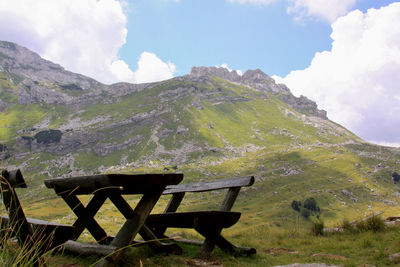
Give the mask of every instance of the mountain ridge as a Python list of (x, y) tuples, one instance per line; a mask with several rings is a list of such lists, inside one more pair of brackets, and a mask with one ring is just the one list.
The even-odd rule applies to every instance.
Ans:
[(261, 214), (244, 220), (256, 225), (264, 225), (260, 218), (268, 218), (271, 227), (290, 224), (297, 215), (290, 207), (290, 201), (313, 196), (320, 204), (323, 218), (333, 221), (344, 212), (370, 212), (375, 209), (394, 210), (400, 203), (399, 186), (393, 183), (391, 176), (400, 162), (400, 150), (368, 144), (343, 127), (329, 120), (323, 111), (318, 110), (317, 105), (305, 97), (294, 97), (286, 86), (278, 84), (271, 78), (259, 70), (249, 70), (241, 76), (224, 68), (206, 67), (194, 67), (190, 74), (155, 83), (139, 84), (119, 83), (108, 85), (102, 84), (82, 75), (71, 73), (33, 54), (24, 59), (23, 55), (31, 52), (9, 43), (0, 42), (3, 47), (0, 57), (0, 165), (9, 169), (20, 168), (33, 185), (26, 197), (31, 200), (45, 199), (49, 193), (43, 187), (43, 179), (103, 173), (151, 173), (184, 172), (186, 182), (247, 175), (256, 176), (256, 183), (244, 193), (249, 214)]

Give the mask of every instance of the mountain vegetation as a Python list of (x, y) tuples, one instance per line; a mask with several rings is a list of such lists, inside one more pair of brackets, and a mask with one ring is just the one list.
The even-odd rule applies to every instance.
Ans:
[[(345, 218), (354, 220), (381, 210), (386, 215), (397, 215), (400, 195), (397, 176), (393, 176), (400, 164), (400, 150), (367, 143), (343, 127), (329, 120), (325, 111), (318, 109), (316, 103), (303, 96), (295, 97), (285, 85), (279, 84), (260, 70), (250, 70), (241, 75), (223, 68), (209, 67), (194, 67), (190, 74), (165, 81), (145, 84), (120, 83), (109, 85), (102, 84), (90, 78), (64, 70), (61, 66), (43, 59), (35, 53), (14, 43), (0, 41), (0, 164), (2, 168), (22, 168), (31, 189), (22, 198), (28, 213), (44, 219), (55, 219), (67, 223), (73, 222), (73, 216), (66, 216), (71, 212), (54, 193), (43, 186), (43, 179), (101, 173), (183, 172), (187, 182), (247, 175), (254, 175), (257, 183), (242, 191), (233, 210), (242, 211), (241, 221), (229, 232), (231, 236), (245, 245), (266, 249), (268, 237), (272, 231), (279, 233), (312, 223), (299, 217), (299, 211), (307, 210), (323, 219), (326, 225), (334, 226)], [(206, 195), (200, 199), (189, 196), (185, 209), (212, 208), (221, 203), (222, 194)], [(118, 214), (111, 206), (97, 220), (114, 231), (123, 222), (113, 218)], [(157, 209), (162, 210), (167, 199), (162, 199)], [(250, 234), (256, 238), (244, 238)]]

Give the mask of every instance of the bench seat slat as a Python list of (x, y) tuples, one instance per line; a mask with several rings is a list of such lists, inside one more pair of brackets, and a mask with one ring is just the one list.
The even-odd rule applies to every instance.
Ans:
[(197, 211), (195, 212), (188, 212), (153, 214), (149, 215), (146, 221), (146, 225), (150, 228), (164, 226), (162, 227), (181, 228), (195, 228), (199, 225), (211, 225), (212, 227), (216, 227), (227, 228), (235, 224), (239, 220), (241, 213), (239, 212), (213, 211)]
[[(56, 223), (42, 220), (30, 218), (27, 218), (27, 222), (32, 225), (38, 225), (49, 226), (60, 227), (64, 227), (73, 229), (73, 226), (69, 225)], [(0, 220), (7, 222), (9, 221), (9, 217), (6, 215), (0, 215)]]
[(215, 181), (194, 183), (182, 184), (167, 186), (165, 191), (163, 193), (164, 195), (169, 194), (181, 193), (186, 192), (202, 192), (215, 190), (228, 188), (235, 187), (244, 187), (251, 186), (254, 182), (254, 176), (247, 176), (245, 177), (240, 177), (232, 179), (231, 178), (225, 179), (220, 179)]

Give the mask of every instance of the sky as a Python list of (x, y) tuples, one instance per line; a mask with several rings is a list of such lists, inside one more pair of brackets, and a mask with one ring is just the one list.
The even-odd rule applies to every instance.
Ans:
[(243, 71), (259, 68), (280, 83), (285, 83), (296, 96), (304, 95), (315, 101), (321, 109), (327, 110), (330, 119), (344, 126), (365, 140), (383, 145), (400, 146), (400, 60), (400, 19), (400, 2), (387, 0), (56, 0), (0, 0), (0, 40), (12, 41), (31, 49), (45, 58), (61, 65), (68, 70), (86, 75), (108, 84), (122, 81), (136, 83), (159, 81), (190, 73), (191, 66), (217, 66)]

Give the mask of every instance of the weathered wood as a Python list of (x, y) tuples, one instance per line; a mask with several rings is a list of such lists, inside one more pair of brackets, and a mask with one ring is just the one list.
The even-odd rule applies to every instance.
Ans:
[(6, 177), (9, 177), (9, 173), (4, 169), (1, 173), (5, 175), (0, 175), (1, 191), (2, 199), (7, 211), (9, 215), (9, 225), (11, 229), (15, 232), (20, 246), (27, 246), (29, 249), (34, 243), (32, 238), (33, 234), (33, 231), (31, 227), (28, 223), (25, 215), (19, 201), (17, 194), (12, 186)]
[(102, 175), (87, 176), (64, 178), (60, 178), (45, 180), (45, 185), (49, 188), (54, 188), (58, 194), (69, 192), (73, 192), (74, 195), (85, 194), (92, 194), (99, 191), (106, 192), (111, 192), (116, 191), (122, 194), (140, 194), (152, 191), (154, 187), (178, 184), (183, 178), (183, 174), (138, 174), (134, 175), (124, 174), (106, 174)]
[(230, 211), (232, 208), (236, 200), (241, 189), (241, 187), (232, 187), (230, 188), (229, 188), (228, 192), (224, 200), (220, 209), (222, 211)]
[[(153, 251), (158, 252), (163, 252), (175, 254), (182, 254), (182, 249), (175, 244), (165, 244), (159, 241), (152, 231), (144, 224), (138, 233), (142, 236), (144, 240), (149, 241), (148, 244), (152, 249)], [(134, 218), (135, 214), (132, 208), (120, 194), (110, 194), (109, 198), (123, 215), (127, 219)]]
[(228, 188), (235, 187), (244, 187), (251, 186), (254, 182), (254, 176), (249, 176), (247, 177), (242, 177), (225, 179), (221, 179), (214, 181), (183, 184), (173, 185), (167, 186), (167, 187), (163, 194), (170, 194), (188, 192), (202, 192)]
[[(128, 246), (133, 240), (144, 224), (146, 219), (156, 203), (160, 197), (165, 187), (161, 187), (161, 189), (159, 184), (157, 187), (153, 187), (153, 192), (145, 193), (135, 208), (133, 212), (134, 216), (126, 221), (113, 240), (110, 245), (119, 248), (124, 248)], [(122, 255), (123, 249), (115, 253), (110, 257), (104, 259), (96, 265), (97, 267), (102, 266), (116, 266), (119, 260)]]
[(96, 256), (105, 257), (111, 255), (118, 248), (111, 246), (107, 245), (91, 244), (86, 244), (70, 240), (68, 241), (62, 245), (61, 249), (62, 249), (67, 252), (77, 255), (82, 256)]
[[(107, 195), (100, 193), (96, 193), (86, 206), (85, 211), (74, 223), (73, 225), (75, 228), (74, 234), (72, 238), (73, 240), (77, 240), (89, 223), (94, 220), (94, 217), (98, 211), (104, 203), (107, 198)], [(100, 239), (101, 241), (104, 237), (102, 234)]]
[[(86, 226), (88, 230), (96, 240), (98, 242), (101, 244), (107, 244), (107, 234), (97, 222), (94, 218), (90, 218), (87, 223)], [(71, 194), (63, 194), (61, 195), (66, 203), (77, 216), (78, 218), (85, 215), (86, 211), (85, 207), (82, 203), (75, 195)], [(78, 235), (78, 233), (81, 234), (78, 230), (74, 236), (76, 239)]]
[(9, 229), (8, 233), (11, 235), (13, 234), (17, 237), (19, 245), (27, 249), (27, 256), (37, 257), (46, 251), (60, 245), (70, 238), (75, 227), (66, 225), (54, 223), (36, 219), (26, 218), (16, 193), (13, 186), (22, 187), (22, 188), (27, 187), (20, 170), (10, 172), (5, 171), (1, 172), (7, 177), (0, 176), (1, 187), (2, 191), (3, 201), (10, 216), (1, 216), (1, 226)]
[[(169, 202), (167, 206), (164, 211), (164, 213), (167, 213), (176, 212), (185, 195), (185, 193), (183, 192), (181, 193), (174, 193)], [(153, 227), (153, 232), (157, 237), (161, 238), (165, 238), (166, 236), (164, 235), (167, 229), (167, 226), (164, 225), (160, 225), (156, 227)]]
[(21, 172), (19, 169), (11, 171), (3, 170), (2, 171), (1, 175), (8, 181), (13, 188), (27, 188), (25, 181)]
[[(201, 246), (205, 243), (203, 241), (195, 240), (191, 240), (180, 238), (173, 238), (175, 242), (187, 244)], [(248, 247), (236, 246), (236, 247), (240, 252), (241, 250), (241, 255), (249, 255), (256, 254), (256, 249), (254, 248)]]
[(150, 227), (150, 229), (156, 228), (159, 225), (163, 225), (169, 228), (193, 228), (197, 225), (210, 225), (210, 227), (214, 228), (216, 227), (227, 228), (235, 224), (239, 220), (241, 213), (239, 212), (212, 211), (197, 211), (195, 212), (185, 212), (171, 213), (153, 214), (149, 215), (146, 221), (146, 225)]
[(182, 193), (174, 193), (165, 210), (164, 209), (164, 213), (173, 212), (175, 212), (177, 210), (185, 195), (185, 192), (180, 192)]
[[(229, 188), (228, 192), (221, 206), (220, 210), (225, 211), (229, 211), (232, 209), (233, 205), (235, 202), (241, 189), (241, 187), (233, 187)], [(202, 247), (199, 254), (203, 256), (209, 254), (214, 249), (215, 245), (215, 243), (210, 240), (206, 238)], [(222, 230), (222, 228), (218, 229), (214, 229), (220, 234)]]
[[(242, 187), (254, 185), (253, 184), (255, 180), (253, 176), (228, 179), (222, 179), (215, 181), (183, 184), (167, 186), (167, 189), (162, 194), (174, 194), (163, 214), (181, 214), (181, 212), (175, 213), (181, 202), (185, 192), (202, 192), (230, 188), (220, 208), (220, 212), (229, 212), (232, 208)], [(230, 253), (236, 254), (239, 253), (247, 255), (256, 251), (252, 248), (241, 248), (228, 245), (231, 244), (220, 235), (223, 228), (218, 222), (214, 223), (212, 219), (208, 219), (208, 224), (198, 222), (206, 220), (204, 219), (200, 220), (196, 217), (196, 221), (189, 221), (193, 218), (185, 218), (186, 221), (179, 217), (179, 224), (178, 221), (178, 215), (171, 215), (167, 221), (152, 225), (151, 220), (167, 220), (162, 217), (157, 218), (158, 214), (151, 215), (146, 223), (150, 225), (152, 230), (158, 237), (162, 237), (168, 227), (191, 228), (200, 228), (204, 233), (204, 225), (208, 225), (211, 227), (207, 231), (207, 235), (202, 235), (206, 238), (199, 253), (202, 257), (210, 254), (210, 252), (215, 248), (215, 238), (219, 242), (221, 247), (225, 245), (224, 249)], [(208, 236), (212, 236), (213, 240), (209, 240)], [(209, 234), (210, 230), (213, 234)]]

